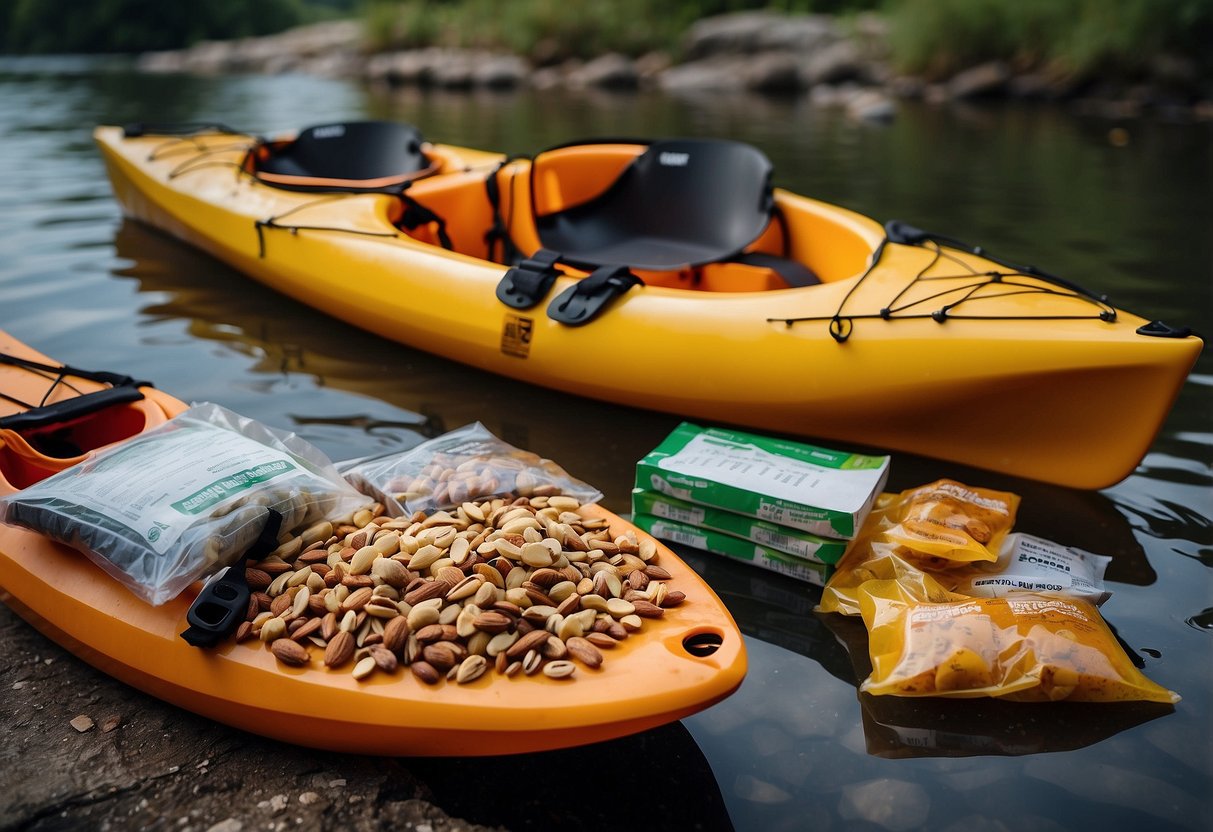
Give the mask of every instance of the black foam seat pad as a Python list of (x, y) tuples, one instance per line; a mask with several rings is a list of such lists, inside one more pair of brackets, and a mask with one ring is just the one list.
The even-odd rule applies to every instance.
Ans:
[(255, 170), (273, 184), (304, 189), (364, 189), (371, 190), (394, 186), (432, 170), (435, 163), (424, 154), (425, 141), (417, 128), (404, 122), (364, 121), (321, 125), (306, 128), (292, 141), (268, 146), (268, 152), (256, 157)]
[(659, 271), (686, 268), (724, 260), (739, 253), (765, 230), (772, 216), (773, 206), (770, 183), (771, 164), (759, 150), (744, 143), (707, 139), (679, 139), (653, 142), (600, 196), (582, 204), (534, 218), (543, 248), (559, 252), (563, 261), (582, 266), (619, 265), (637, 269)]

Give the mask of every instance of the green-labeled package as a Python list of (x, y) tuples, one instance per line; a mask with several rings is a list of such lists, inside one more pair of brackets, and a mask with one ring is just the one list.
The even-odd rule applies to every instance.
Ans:
[(707, 530), (650, 515), (634, 514), (632, 522), (655, 537), (755, 565), (818, 586), (824, 586), (830, 567), (825, 564), (796, 557), (728, 535)]
[(638, 488), (632, 491), (632, 511), (636, 514), (646, 514), (711, 531), (727, 534), (784, 553), (808, 560), (829, 564), (837, 563), (847, 547), (847, 541), (823, 537), (796, 529), (706, 506), (695, 505), (672, 497)]
[(718, 508), (827, 537), (847, 539), (854, 537), (887, 479), (890, 457), (854, 454), (736, 431), (702, 427), (684, 422), (637, 464), (636, 488), (658, 492), (692, 503)]

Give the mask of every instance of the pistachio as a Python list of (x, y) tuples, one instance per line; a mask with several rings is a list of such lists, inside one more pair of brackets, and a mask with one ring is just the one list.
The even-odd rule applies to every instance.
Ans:
[(551, 661), (543, 667), (544, 674), (550, 678), (556, 679), (569, 678), (574, 674), (576, 669), (573, 662), (565, 660)]

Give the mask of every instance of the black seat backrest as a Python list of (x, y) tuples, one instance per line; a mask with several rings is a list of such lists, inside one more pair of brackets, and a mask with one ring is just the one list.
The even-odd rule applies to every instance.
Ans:
[(270, 145), (254, 158), (255, 173), (269, 183), (281, 187), (302, 190), (370, 191), (398, 189), (401, 184), (433, 170), (436, 166), (423, 150), (425, 142), (417, 128), (404, 122), (364, 121), (313, 126), (304, 130), (292, 141)]
[(771, 164), (760, 150), (739, 142), (705, 139), (655, 140), (602, 194), (587, 202), (534, 218), (542, 247), (560, 253), (562, 260), (581, 266), (619, 265), (644, 270), (670, 270), (715, 262), (737, 255), (763, 232), (772, 217)]

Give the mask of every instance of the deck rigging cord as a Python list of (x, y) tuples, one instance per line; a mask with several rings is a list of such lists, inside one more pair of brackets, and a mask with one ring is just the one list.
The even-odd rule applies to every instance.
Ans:
[[(949, 320), (1095, 320), (1110, 322), (1117, 321), (1117, 312), (1104, 295), (1098, 295), (1076, 284), (1029, 265), (1020, 265), (992, 255), (979, 246), (972, 246), (950, 237), (921, 230), (897, 221), (891, 221), (885, 225), (885, 235), (875, 249), (866, 269), (848, 290), (832, 315), (779, 318), (768, 318), (767, 322), (782, 322), (789, 327), (798, 322), (829, 321), (829, 334), (839, 343), (845, 343), (853, 334), (855, 321), (865, 319), (915, 319), (930, 318), (941, 324)], [(880, 263), (889, 243), (921, 247), (934, 253), (932, 257), (877, 313), (844, 314), (847, 303)], [(957, 314), (953, 311), (965, 303), (976, 303), (984, 299), (1003, 298), (1019, 294), (1046, 294), (1077, 299), (1091, 304), (1097, 311), (1087, 315), (1032, 315), (1028, 316)], [(912, 287), (929, 281), (958, 280), (972, 277), (974, 282), (933, 293), (921, 298), (901, 302)], [(982, 257), (1006, 270), (979, 271), (952, 252), (960, 252)], [(930, 274), (932, 269), (945, 261), (960, 268), (960, 273)], [(945, 297), (955, 298), (927, 311), (917, 312), (910, 311), (934, 303)], [(1010, 290), (981, 294), (990, 285)], [(1034, 282), (1018, 282), (1016, 278), (1028, 278)]]

